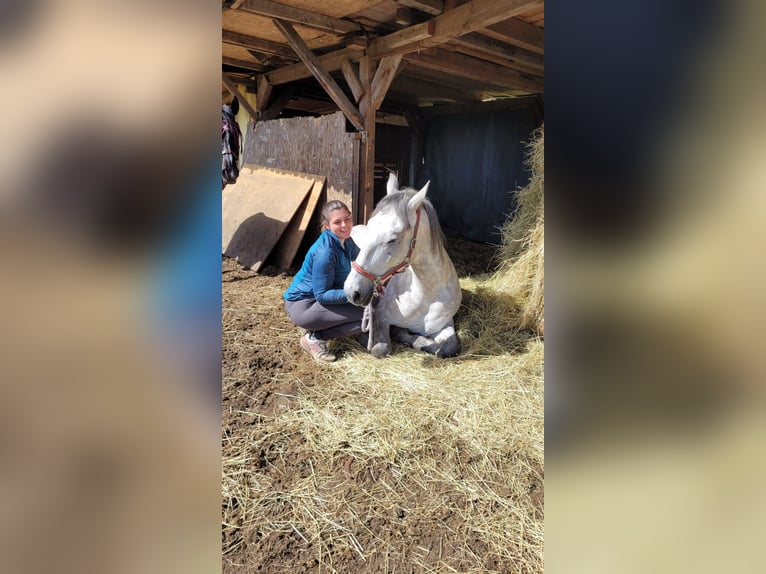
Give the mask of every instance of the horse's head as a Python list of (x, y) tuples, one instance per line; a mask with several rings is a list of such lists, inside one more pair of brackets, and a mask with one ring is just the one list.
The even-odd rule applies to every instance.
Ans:
[(399, 190), (397, 177), (391, 173), (387, 183), (387, 195), (379, 203), (366, 226), (354, 226), (352, 233), (352, 237), (359, 247), (360, 251), (344, 284), (344, 290), (349, 301), (360, 306), (366, 306), (393, 274), (406, 269), (415, 247), (414, 239), (419, 226), (425, 224), (419, 210), (425, 199), (430, 181), (418, 191), (410, 188)]
[(240, 129), (235, 117), (239, 109), (239, 103), (237, 98), (235, 97), (230, 105), (222, 105), (222, 181), (224, 188), (227, 183), (236, 183), (239, 174), (241, 149), (241, 134)]

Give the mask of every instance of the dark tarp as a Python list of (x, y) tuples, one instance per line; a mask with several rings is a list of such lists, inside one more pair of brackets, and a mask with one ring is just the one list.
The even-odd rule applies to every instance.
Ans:
[(424, 164), (417, 181), (417, 189), (431, 179), (428, 196), (438, 212), (445, 233), (458, 235), (474, 241), (500, 243), (500, 227), (515, 208), (514, 192), (528, 183), (530, 175), (525, 165), (526, 145), (538, 125), (536, 115), (532, 107), (512, 110), (436, 116), (430, 122), (426, 136)]

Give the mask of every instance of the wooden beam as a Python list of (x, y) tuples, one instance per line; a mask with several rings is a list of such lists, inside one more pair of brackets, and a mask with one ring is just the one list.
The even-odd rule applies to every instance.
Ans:
[(436, 46), (452, 38), (456, 38), (513, 17), (528, 10), (544, 6), (543, 0), (473, 0), (458, 7), (443, 13), (427, 21), (376, 39), (371, 42), (367, 54), (376, 58), (397, 53), (411, 53), (427, 47)]
[(384, 57), (381, 61), (373, 79), (371, 84), (372, 94), (372, 106), (374, 110), (378, 110), (396, 74), (396, 72), (402, 59), (402, 54)]
[(305, 65), (312, 73), (339, 108), (354, 126), (360, 131), (364, 131), (364, 121), (358, 110), (351, 102), (332, 77), (322, 66), (319, 60), (308, 47), (294, 29), (291, 24), (283, 20), (275, 19), (274, 24), (282, 33)]
[(431, 15), (440, 15), (444, 10), (444, 0), (397, 0), (397, 3), (403, 6), (421, 11)]
[(518, 48), (486, 37), (475, 32), (449, 41), (444, 47), (451, 50), (450, 46), (454, 46), (464, 53), (502, 65), (535, 75), (542, 76), (544, 72), (544, 60), (542, 56)]
[(433, 49), (417, 54), (409, 54), (404, 56), (405, 60), (419, 66), (442, 72), (464, 76), (473, 80), (508, 89), (520, 90), (531, 93), (543, 93), (544, 89), (542, 81), (527, 77), (514, 70), (468, 56), (439, 49)]
[(230, 93), (237, 98), (240, 104), (248, 113), (253, 121), (257, 121), (259, 114), (251, 105), (243, 94), (241, 94), (232, 81), (224, 74), (222, 78), (223, 83)]
[[(312, 73), (302, 61), (298, 63), (275, 70), (267, 74), (270, 83), (275, 86), (311, 77)], [(329, 72), (340, 70), (343, 61), (348, 60), (355, 62), (359, 61), (362, 55), (360, 51), (354, 48), (345, 48), (317, 58), (323, 68)]]
[(341, 64), (341, 69), (345, 79), (357, 103), (359, 102), (361, 97), (364, 92), (364, 89), (353, 66), (349, 60), (344, 60)]
[(395, 19), (395, 24), (402, 26), (410, 26), (418, 20), (418, 14), (413, 10), (409, 8), (405, 7), (401, 7), (396, 10)]
[(374, 58), (381, 58), (387, 55), (392, 55), (398, 53), (406, 53), (410, 51), (416, 51), (420, 42), (433, 36), (434, 32), (434, 19), (398, 31), (375, 39), (370, 44), (367, 51), (367, 55)]
[(522, 97), (510, 98), (478, 103), (441, 104), (423, 108), (419, 111), (426, 117), (441, 115), (445, 115), (467, 113), (479, 113), (491, 111), (503, 111), (527, 108), (532, 108), (539, 107), (537, 100), (537, 96), (526, 96)]
[(226, 30), (222, 30), (222, 39), (223, 43), (241, 46), (247, 48), (293, 60), (297, 58), (288, 45), (283, 44), (263, 39), (248, 35)]
[(544, 29), (519, 19), (515, 18), (510, 19), (494, 24), (481, 31), (481, 33), (498, 40), (512, 44), (520, 48), (542, 55), (544, 54)]
[(365, 91), (360, 102), (360, 112), (364, 119), (364, 127), (363, 136), (360, 146), (359, 179), (359, 192), (360, 206), (354, 208), (360, 211), (362, 223), (366, 223), (372, 214), (374, 198), (374, 172), (376, 127), (375, 118), (376, 114), (372, 104), (372, 84), (375, 72), (375, 62), (370, 58), (366, 56), (360, 59), (359, 68), (360, 81), (364, 87)]
[(446, 100), (451, 100), (457, 102), (477, 102), (481, 100), (480, 95), (475, 91), (464, 86), (460, 88), (440, 82), (439, 83), (418, 77), (408, 76), (395, 80), (389, 91), (396, 92), (397, 96), (410, 96), (408, 101), (415, 105), (424, 100), (431, 101), (435, 99)]
[(267, 76), (263, 75), (259, 77), (256, 101), (256, 107), (257, 111), (262, 112), (268, 107), (268, 103), (271, 95), (273, 86), (268, 81)]
[(356, 23), (293, 7), (268, 0), (246, 0), (239, 9), (274, 19), (277, 19), (312, 28), (328, 33), (339, 35), (361, 31), (361, 26)]
[(264, 71), (268, 68), (264, 66), (255, 62), (224, 56), (222, 56), (222, 64), (225, 64), (238, 67), (244, 69), (260, 72)]
[(269, 120), (274, 119), (279, 116), (282, 111), (292, 99), (296, 91), (296, 85), (289, 85), (284, 87), (279, 95), (269, 107), (263, 111), (259, 111), (259, 119), (264, 120)]

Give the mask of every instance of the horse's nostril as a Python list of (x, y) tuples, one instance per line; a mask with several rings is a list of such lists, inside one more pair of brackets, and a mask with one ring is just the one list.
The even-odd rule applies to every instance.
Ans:
[(358, 302), (360, 299), (360, 295), (359, 291), (355, 291), (353, 294), (353, 300), (354, 302)]

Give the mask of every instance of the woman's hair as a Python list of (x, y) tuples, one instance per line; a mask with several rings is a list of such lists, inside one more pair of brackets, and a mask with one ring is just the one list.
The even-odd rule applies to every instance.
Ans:
[(344, 209), (350, 213), (350, 211), (344, 202), (337, 200), (333, 200), (326, 203), (322, 209), (321, 214), (321, 228), (324, 229), (329, 226), (329, 222), (330, 214), (333, 210)]

